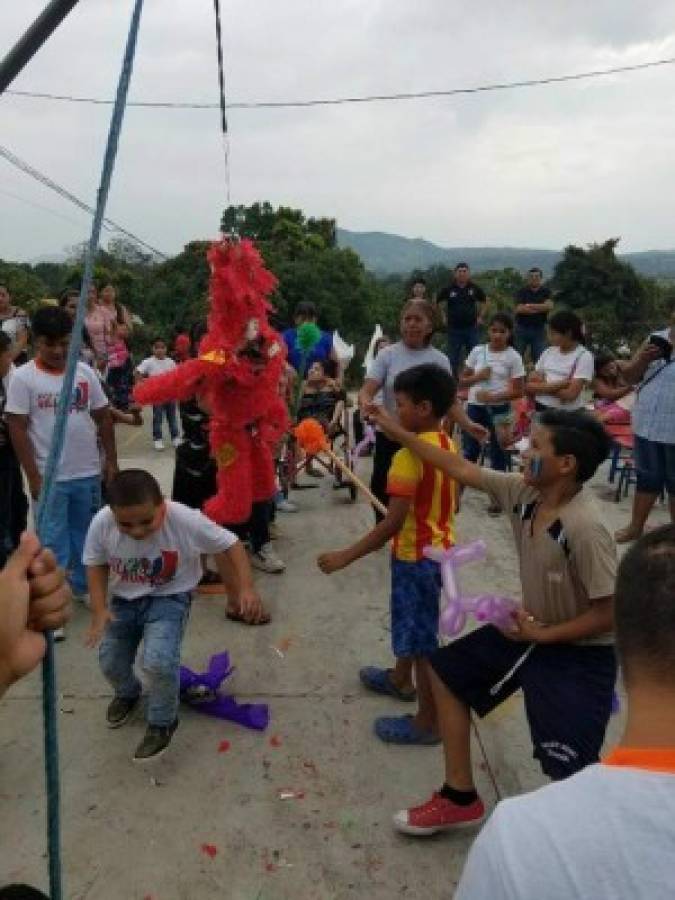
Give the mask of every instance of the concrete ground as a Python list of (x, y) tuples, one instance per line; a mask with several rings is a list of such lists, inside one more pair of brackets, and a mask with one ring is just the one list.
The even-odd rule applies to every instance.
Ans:
[[(168, 755), (148, 767), (133, 766), (130, 756), (144, 729), (140, 719), (115, 732), (105, 728), (104, 715), (110, 692), (98, 669), (95, 653), (82, 646), (88, 612), (77, 607), (65, 643), (57, 647), (59, 691), (65, 897), (69, 900), (283, 900), (414, 897), (451, 898), (474, 833), (448, 834), (424, 841), (399, 836), (390, 825), (392, 811), (427, 798), (442, 781), (440, 749), (383, 746), (371, 733), (375, 715), (409, 711), (407, 706), (363, 692), (356, 676), (361, 664), (389, 664), (387, 552), (381, 552), (328, 579), (316, 569), (316, 552), (345, 545), (369, 527), (372, 517), (366, 504), (348, 505), (344, 493), (334, 494), (325, 478), (318, 489), (296, 493), (302, 514), (281, 516), (277, 550), (289, 565), (284, 576), (259, 576), (259, 585), (275, 618), (271, 626), (251, 629), (225, 621), (222, 597), (197, 598), (184, 646), (184, 664), (199, 669), (215, 651), (229, 650), (238, 671), (227, 684), (239, 699), (270, 703), (271, 725), (263, 734), (185, 711)], [(0, 705), (0, 883), (21, 881), (46, 886), (44, 787), (39, 674), (16, 686)], [(520, 697), (515, 697), (478, 726), (479, 744), (474, 735), (477, 786), (490, 808), (498, 798), (536, 787), (545, 781), (534, 763)], [(486, 563), (463, 570), (464, 586), (518, 597), (518, 576), (510, 531), (505, 521), (485, 516), (485, 498), (467, 491), (458, 523), (460, 541), (484, 537), (490, 550)], [(122, 466), (144, 465), (159, 475), (165, 490), (170, 487), (174, 452), (153, 453), (147, 430), (119, 432)], [(600, 477), (594, 486), (612, 529), (625, 522), (629, 503), (603, 499), (606, 481)], [(621, 716), (613, 718), (608, 741), (617, 735)], [(654, 523), (666, 519), (662, 507), (654, 514)], [(280, 799), (281, 791), (297, 792), (293, 799)]]

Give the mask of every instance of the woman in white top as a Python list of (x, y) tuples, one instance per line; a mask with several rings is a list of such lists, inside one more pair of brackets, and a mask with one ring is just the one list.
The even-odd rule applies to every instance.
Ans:
[(584, 407), (583, 389), (594, 379), (594, 360), (592, 355), (584, 346), (583, 326), (580, 318), (572, 311), (562, 310), (553, 314), (548, 321), (549, 341), (551, 345), (540, 357), (526, 384), (526, 394), (535, 398), (537, 411), (541, 411), (551, 408), (574, 410)]

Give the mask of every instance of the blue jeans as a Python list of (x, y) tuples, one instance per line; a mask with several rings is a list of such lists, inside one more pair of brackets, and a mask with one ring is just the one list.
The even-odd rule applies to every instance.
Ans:
[(86, 571), (82, 561), (85, 538), (91, 522), (101, 505), (101, 480), (99, 475), (90, 477), (57, 482), (54, 491), (54, 497), (50, 518), (45, 524), (43, 536), (43, 544), (53, 550), (59, 566), (71, 570), (70, 583), (74, 594), (84, 594), (87, 590)]
[(458, 377), (461, 364), (468, 354), (479, 342), (480, 338), (480, 334), (478, 326), (474, 326), (456, 327), (450, 326), (448, 334), (448, 355), (450, 360), (453, 376)]
[(535, 364), (541, 355), (547, 347), (546, 330), (546, 325), (535, 326), (516, 324), (514, 334), (516, 347), (519, 353), (524, 356), (525, 352), (529, 347), (532, 362)]
[(637, 480), (637, 492), (651, 494), (658, 494), (665, 490), (671, 498), (675, 498), (675, 445), (657, 442), (635, 435), (634, 440), (634, 456)]
[(177, 418), (176, 405), (174, 401), (163, 404), (153, 405), (152, 410), (152, 430), (153, 440), (162, 440), (162, 431), (163, 415), (166, 416), (170, 434), (172, 440), (179, 436), (179, 431), (177, 423)]
[[(507, 413), (510, 409), (509, 404), (490, 406), (468, 403), (467, 408), (467, 413), (470, 419), (488, 429), (490, 433), (489, 448), (491, 465), (494, 470), (503, 472), (508, 470), (508, 458), (498, 440), (492, 415), (499, 413)], [(462, 432), (463, 446), (463, 456), (470, 462), (477, 462), (480, 455), (480, 444), (468, 433)]]
[(141, 684), (133, 668), (139, 644), (143, 639), (142, 670), (146, 681), (148, 693), (147, 718), (149, 725), (167, 727), (177, 719), (179, 696), (179, 680), (181, 643), (190, 610), (191, 594), (186, 592), (163, 596), (147, 596), (132, 601), (113, 596), (110, 602), (110, 609), (113, 619), (107, 626), (99, 650), (99, 662), (103, 674), (112, 686), (118, 698), (133, 699), (141, 694)]

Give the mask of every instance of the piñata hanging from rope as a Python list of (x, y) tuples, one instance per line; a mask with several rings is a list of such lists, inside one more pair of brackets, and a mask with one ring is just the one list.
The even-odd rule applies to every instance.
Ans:
[(219, 524), (232, 524), (246, 521), (250, 515), (253, 502), (269, 500), (276, 493), (273, 447), (289, 427), (287, 408), (279, 394), (279, 384), (285, 362), (284, 342), (268, 323), (271, 307), (268, 298), (278, 281), (265, 267), (255, 246), (250, 240), (233, 241), (223, 240), (212, 245), (207, 257), (211, 268), (208, 328), (200, 344), (197, 358), (186, 361), (170, 372), (147, 379), (136, 387), (133, 399), (144, 405), (186, 400), (194, 396), (210, 415), (210, 450), (217, 464), (217, 493), (204, 505), (204, 512)]

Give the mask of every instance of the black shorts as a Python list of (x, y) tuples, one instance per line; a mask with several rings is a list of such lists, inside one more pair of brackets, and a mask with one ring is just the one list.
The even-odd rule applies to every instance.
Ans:
[(453, 694), (483, 717), (519, 689), (523, 690), (526, 712), (534, 748), (533, 756), (538, 760), (544, 773), (552, 779), (566, 778), (598, 760), (611, 710), (616, 674), (616, 663), (613, 645), (537, 644), (510, 678), (501, 683), (527, 650), (528, 644), (511, 641), (493, 626), (484, 626), (434, 653), (429, 660), (435, 672)]

